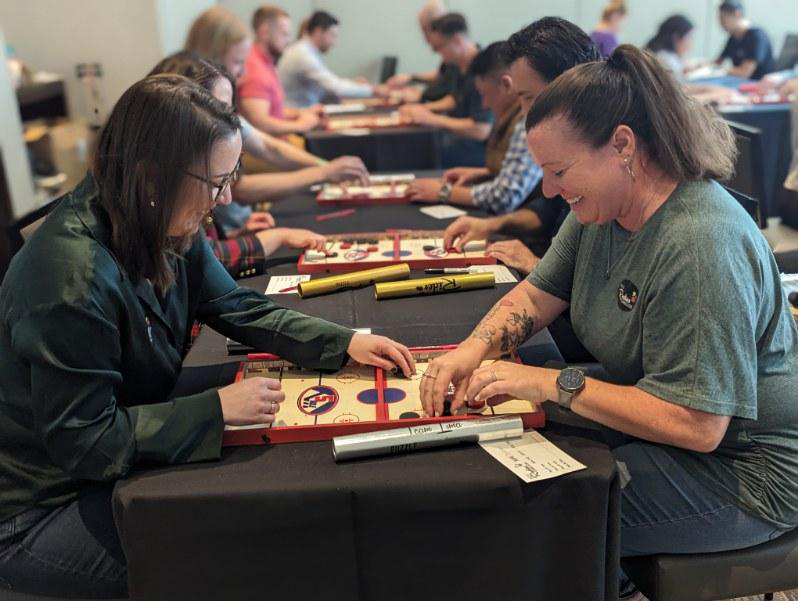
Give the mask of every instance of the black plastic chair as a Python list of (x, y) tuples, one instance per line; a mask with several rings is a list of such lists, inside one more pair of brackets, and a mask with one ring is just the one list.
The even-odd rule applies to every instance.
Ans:
[(383, 83), (385, 82), (396, 74), (397, 67), (398, 63), (398, 58), (395, 56), (383, 56), (381, 66), (380, 82)]
[(762, 594), (766, 600), (773, 599), (773, 592), (798, 588), (798, 529), (794, 529), (771, 541), (741, 550), (714, 553), (675, 555), (663, 554), (622, 559), (622, 565), (625, 572), (651, 601), (710, 601)]

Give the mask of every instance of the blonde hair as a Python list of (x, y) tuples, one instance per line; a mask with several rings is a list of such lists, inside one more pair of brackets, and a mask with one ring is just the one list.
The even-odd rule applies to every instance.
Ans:
[(220, 6), (214, 6), (202, 13), (193, 23), (186, 40), (185, 49), (193, 51), (208, 60), (218, 63), (223, 63), (225, 56), (229, 49), (249, 37), (249, 32), (246, 26), (238, 17), (228, 10)]
[(627, 14), (627, 9), (625, 0), (610, 0), (605, 7), (602, 13), (602, 21), (608, 21), (613, 15), (617, 14), (622, 17)]

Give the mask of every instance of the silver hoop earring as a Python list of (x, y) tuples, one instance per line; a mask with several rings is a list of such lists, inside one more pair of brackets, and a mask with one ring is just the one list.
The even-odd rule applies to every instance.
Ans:
[(624, 165), (627, 171), (627, 172), (632, 179), (633, 181), (637, 179), (636, 178), (631, 166), (631, 161), (629, 157), (624, 158)]

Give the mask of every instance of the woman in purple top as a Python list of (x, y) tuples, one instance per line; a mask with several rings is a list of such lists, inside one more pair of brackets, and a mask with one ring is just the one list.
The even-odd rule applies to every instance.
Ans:
[(627, 12), (625, 0), (610, 0), (602, 12), (601, 20), (591, 33), (591, 37), (603, 57), (608, 57), (619, 44), (618, 33), (620, 29)]

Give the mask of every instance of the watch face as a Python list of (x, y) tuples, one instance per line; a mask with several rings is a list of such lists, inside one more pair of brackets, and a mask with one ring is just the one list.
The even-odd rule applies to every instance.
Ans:
[(583, 372), (574, 368), (566, 368), (561, 371), (558, 378), (558, 383), (561, 388), (567, 391), (576, 391), (582, 388), (584, 385), (585, 380)]

